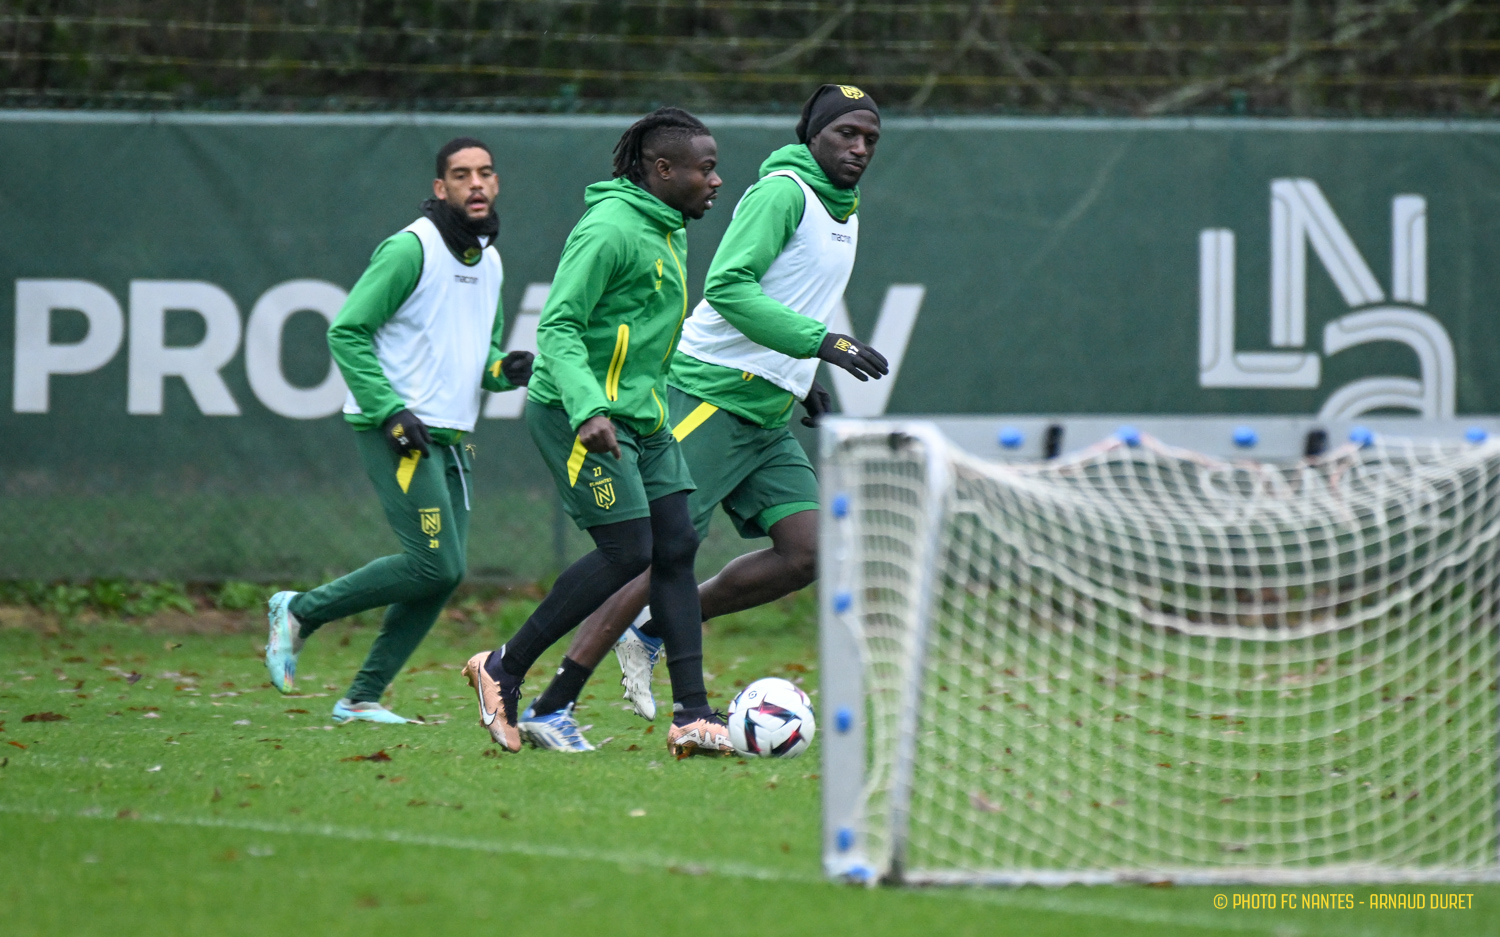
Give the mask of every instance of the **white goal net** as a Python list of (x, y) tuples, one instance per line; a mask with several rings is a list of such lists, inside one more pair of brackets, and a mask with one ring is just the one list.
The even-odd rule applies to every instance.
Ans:
[(1361, 882), (1500, 879), (1500, 836), (1497, 832), (1497, 681), (1500, 665), (1500, 443), (1452, 444), (1379, 438), (1286, 465), (1212, 459), (1144, 436), (1133, 446), (1112, 439), (1071, 457), (1018, 465), (986, 462), (950, 446), (930, 424), (834, 422), (824, 431), (822, 599), (826, 854), (831, 873), (909, 882)]

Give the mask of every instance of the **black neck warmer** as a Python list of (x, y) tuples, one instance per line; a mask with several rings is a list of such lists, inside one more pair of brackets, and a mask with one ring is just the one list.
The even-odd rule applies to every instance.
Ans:
[(434, 198), (429, 198), (421, 203), (421, 212), (434, 223), (451, 253), (464, 264), (471, 265), (477, 262), (483, 249), (480, 238), (486, 237), (485, 245), (492, 244), (499, 228), (498, 216), (493, 208), (483, 219), (471, 220), (464, 211), (453, 208), (447, 201)]

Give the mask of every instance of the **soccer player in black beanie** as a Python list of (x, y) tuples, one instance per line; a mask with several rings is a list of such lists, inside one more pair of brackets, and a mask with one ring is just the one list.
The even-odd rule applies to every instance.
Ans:
[(832, 122), (843, 115), (856, 111), (869, 111), (878, 125), (880, 121), (879, 108), (873, 99), (859, 88), (850, 85), (824, 84), (812, 94), (804, 104), (795, 132), (800, 143), (807, 144)]
[[(694, 526), (702, 537), (720, 505), (744, 539), (770, 537), (770, 546), (737, 557), (698, 589), (704, 620), (764, 604), (811, 584), (816, 574), (819, 485), (811, 462), (788, 427), (798, 400), (808, 413), (801, 422), (810, 426), (831, 407), (831, 397), (815, 379), (819, 359), (849, 370), (859, 380), (880, 379), (889, 368), (876, 349), (829, 328), (855, 262), (859, 233), (859, 183), (874, 154), (881, 132), (876, 103), (858, 87), (831, 84), (820, 87), (808, 100), (796, 130), (798, 141), (773, 151), (760, 168), (759, 179), (743, 196), (708, 271), (704, 299), (688, 319), (668, 376), (670, 421), (697, 488), (687, 496)], [(614, 646), (620, 660), (626, 697), (642, 718), (656, 718), (651, 672), (664, 646), (655, 608), (648, 608), (649, 573), (627, 584), (585, 622), (564, 663), (589, 673)], [(543, 696), (552, 707), (571, 703), (583, 685), (560, 674)]]

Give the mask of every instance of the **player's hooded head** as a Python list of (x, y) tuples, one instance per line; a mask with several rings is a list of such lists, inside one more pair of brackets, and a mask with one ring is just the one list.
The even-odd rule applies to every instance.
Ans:
[(878, 106), (867, 93), (851, 85), (825, 84), (815, 91), (803, 106), (796, 132), (799, 142), (806, 145), (831, 182), (842, 188), (852, 188), (857, 185), (872, 157), (879, 137), (881, 124)]
[(433, 186), (434, 197), (447, 203), (455, 212), (474, 223), (490, 217), (500, 187), (489, 148), (480, 140), (470, 137), (460, 137), (449, 141), (438, 152), (436, 158), (436, 175)]
[(711, 207), (722, 181), (716, 172), (717, 145), (708, 128), (694, 116), (679, 108), (663, 106), (635, 123), (621, 137), (614, 148), (613, 177), (627, 178), (691, 219), (701, 218)]

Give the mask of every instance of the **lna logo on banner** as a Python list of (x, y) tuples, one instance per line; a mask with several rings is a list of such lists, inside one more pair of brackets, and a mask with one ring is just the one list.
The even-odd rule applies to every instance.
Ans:
[(1452, 342), (1443, 326), (1423, 309), (1427, 301), (1426, 199), (1418, 195), (1397, 195), (1392, 202), (1392, 255), (1389, 299), (1315, 181), (1289, 178), (1271, 181), (1271, 280), (1270, 345), (1282, 351), (1244, 352), (1235, 351), (1235, 234), (1229, 229), (1207, 229), (1200, 232), (1200, 386), (1219, 388), (1318, 388), (1321, 380), (1320, 353), (1308, 350), (1306, 331), (1307, 245), (1328, 273), (1351, 312), (1328, 322), (1322, 333), (1322, 355), (1331, 355), (1369, 342), (1398, 342), (1413, 348), (1420, 364), (1420, 379), (1391, 376), (1362, 378), (1332, 392), (1319, 411), (1319, 419), (1348, 419), (1379, 409), (1412, 410), (1429, 419), (1453, 418), (1455, 408), (1456, 365)]

